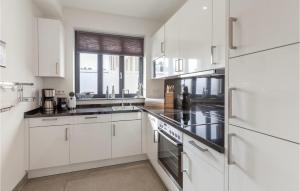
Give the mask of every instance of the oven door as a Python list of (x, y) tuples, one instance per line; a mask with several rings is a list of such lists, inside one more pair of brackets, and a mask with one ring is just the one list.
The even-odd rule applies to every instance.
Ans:
[(163, 168), (173, 180), (176, 184), (178, 187), (182, 189), (182, 179), (183, 175), (181, 171), (181, 153), (183, 149), (182, 143), (179, 142), (168, 135), (161, 130), (158, 130), (159, 135), (158, 150), (158, 160), (160, 164)]

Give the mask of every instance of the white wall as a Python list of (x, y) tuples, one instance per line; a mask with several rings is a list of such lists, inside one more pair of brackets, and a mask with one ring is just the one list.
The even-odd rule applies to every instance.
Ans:
[(151, 42), (150, 38), (153, 33), (159, 28), (160, 23), (154, 21), (146, 20), (130, 17), (113, 15), (97, 12), (74, 9), (65, 9), (63, 19), (65, 30), (66, 59), (65, 79), (53, 78), (45, 78), (44, 83), (44, 88), (54, 88), (59, 90), (63, 90), (67, 93), (75, 90), (74, 81), (74, 30), (78, 29), (87, 31), (108, 33), (115, 34), (129, 35), (136, 36), (145, 36), (145, 54), (146, 66), (144, 71), (146, 75), (145, 84), (146, 88), (144, 88), (147, 92), (146, 96), (148, 97), (159, 98), (163, 97), (163, 81), (150, 80), (151, 72)]
[[(34, 14), (39, 14), (37, 8), (33, 6), (31, 0), (0, 0), (4, 2), (4, 12), (3, 27), (1, 24), (1, 31), (3, 31), (3, 38), (7, 43), (7, 68), (0, 68), (0, 81), (25, 82), (32, 82), (36, 85), (33, 87), (26, 88), (26, 94), (29, 95), (34, 92), (42, 86), (42, 80), (33, 77), (34, 69), (34, 49), (33, 45), (34, 39)], [(23, 177), (26, 169), (24, 147), (25, 142), (24, 138), (25, 134), (24, 127), (24, 120), (23, 118), (24, 112), (29, 110), (35, 107), (35, 103), (19, 103), (10, 112), (0, 113), (0, 139), (1, 145), (0, 149), (1, 157), (0, 173), (1, 177), (1, 191), (11, 191)], [(4, 91), (0, 89), (1, 107), (5, 105), (9, 105), (16, 101), (16, 92)]]

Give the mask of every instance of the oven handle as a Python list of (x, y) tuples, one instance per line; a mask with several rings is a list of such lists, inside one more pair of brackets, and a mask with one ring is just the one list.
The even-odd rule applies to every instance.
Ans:
[(161, 131), (158, 129), (158, 133), (161, 135), (170, 142), (174, 145), (176, 145), (177, 146), (183, 144), (178, 142), (177, 142), (173, 140), (166, 135)]

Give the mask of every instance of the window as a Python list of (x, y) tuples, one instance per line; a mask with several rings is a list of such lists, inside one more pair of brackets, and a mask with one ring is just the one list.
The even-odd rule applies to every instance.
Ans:
[(75, 68), (75, 92), (82, 95), (88, 94), (93, 97), (105, 98), (107, 89), (111, 95), (113, 87), (116, 97), (121, 97), (122, 89), (129, 89), (129, 94), (124, 95), (127, 97), (131, 97), (135, 96), (140, 84), (143, 84), (143, 40), (142, 38), (100, 34), (76, 31), (75, 40), (76, 45)]

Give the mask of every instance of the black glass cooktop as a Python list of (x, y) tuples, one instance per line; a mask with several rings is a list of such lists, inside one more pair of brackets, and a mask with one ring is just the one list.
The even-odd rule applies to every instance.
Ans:
[(216, 146), (224, 147), (224, 106), (212, 105), (196, 105), (187, 110), (165, 110), (159, 114), (170, 121), (179, 126), (187, 132), (192, 133), (190, 134), (195, 135), (200, 139), (205, 141), (205, 143), (210, 143), (211, 146)]
[(212, 124), (224, 123), (224, 107), (222, 106), (214, 106), (216, 105), (211, 106), (206, 105), (202, 106), (193, 106), (188, 110), (164, 110), (164, 112), (160, 114), (162, 116), (166, 118), (183, 127), (188, 126), (190, 126)]

